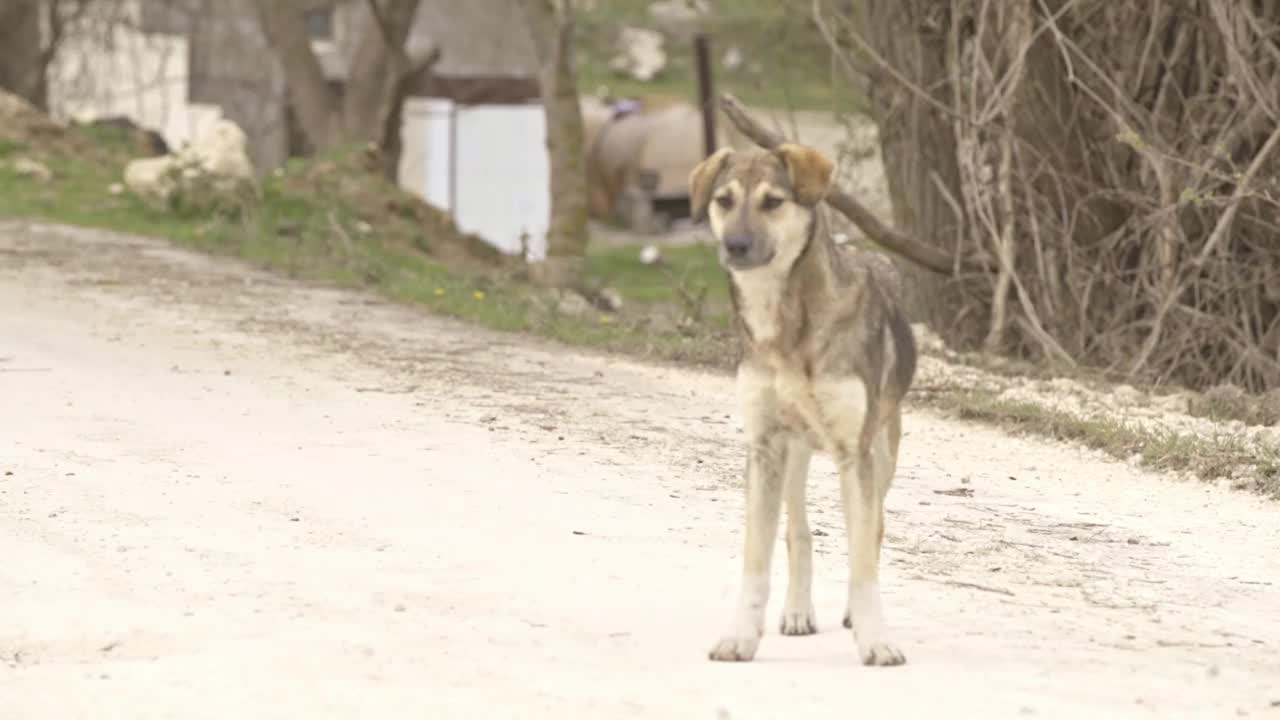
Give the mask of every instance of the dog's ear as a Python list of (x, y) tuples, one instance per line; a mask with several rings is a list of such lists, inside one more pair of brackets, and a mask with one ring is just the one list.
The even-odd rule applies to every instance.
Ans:
[(715, 181), (723, 168), (726, 162), (733, 152), (732, 148), (724, 147), (719, 149), (699, 163), (691, 172), (689, 178), (691, 220), (696, 223), (705, 219)]
[(775, 148), (774, 152), (782, 160), (789, 174), (796, 202), (802, 205), (811, 207), (817, 204), (825, 195), (831, 184), (834, 168), (834, 164), (820, 152), (808, 146), (789, 143), (784, 143)]

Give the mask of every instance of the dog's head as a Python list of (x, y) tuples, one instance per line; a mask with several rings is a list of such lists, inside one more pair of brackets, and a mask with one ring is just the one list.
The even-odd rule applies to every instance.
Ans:
[(696, 223), (708, 218), (711, 231), (718, 242), (721, 261), (729, 270), (744, 271), (777, 262), (788, 266), (799, 256), (807, 241), (807, 232), (818, 204), (825, 195), (831, 183), (834, 165), (817, 150), (803, 145), (783, 144), (772, 150), (737, 151), (724, 147), (697, 165), (690, 175), (690, 205), (692, 218)]

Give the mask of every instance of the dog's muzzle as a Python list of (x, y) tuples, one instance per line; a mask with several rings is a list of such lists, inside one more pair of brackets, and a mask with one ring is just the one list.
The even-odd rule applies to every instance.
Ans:
[(723, 243), (723, 247), (727, 258), (732, 261), (740, 261), (745, 260), (750, 252), (753, 243), (749, 235), (732, 235), (724, 238)]
[(773, 259), (773, 252), (764, 248), (749, 235), (731, 235), (725, 237), (720, 244), (721, 248), (721, 260), (726, 268), (734, 270), (748, 270), (766, 265)]

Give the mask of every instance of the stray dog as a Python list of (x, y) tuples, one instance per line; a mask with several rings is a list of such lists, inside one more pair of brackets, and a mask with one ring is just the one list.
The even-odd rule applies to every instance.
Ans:
[(748, 443), (744, 566), (737, 606), (727, 631), (708, 653), (713, 661), (748, 661), (754, 658), (763, 631), (770, 586), (770, 570), (783, 498), (787, 507), (789, 584), (780, 628), (783, 635), (805, 635), (817, 632), (812, 596), (812, 539), (805, 512), (805, 488), (812, 451), (827, 451), (838, 464), (848, 544), (849, 578), (845, 627), (851, 628), (863, 664), (881, 666), (903, 664), (906, 657), (886, 636), (878, 578), (884, 527), (884, 501), (895, 474), (901, 427), (900, 405), (916, 371), (916, 348), (912, 330), (896, 299), (896, 284), (868, 254), (836, 245), (816, 208), (832, 182), (833, 164), (815, 149), (787, 143), (772, 150), (718, 150), (690, 172), (690, 204), (694, 222), (708, 219), (728, 278), (743, 355), (736, 374)]

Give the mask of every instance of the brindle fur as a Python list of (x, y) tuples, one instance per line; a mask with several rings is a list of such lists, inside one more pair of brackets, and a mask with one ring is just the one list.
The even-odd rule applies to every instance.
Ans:
[(844, 626), (851, 627), (863, 663), (870, 665), (898, 665), (906, 658), (886, 636), (880, 603), (878, 575), (884, 521), (883, 504), (895, 473), (901, 429), (901, 402), (915, 374), (916, 350), (910, 326), (897, 301), (896, 279), (889, 264), (870, 253), (835, 244), (816, 208), (831, 182), (832, 163), (812, 148), (788, 144), (770, 151), (718, 151), (695, 168), (689, 179), (694, 220), (709, 219), (728, 277), (743, 354), (738, 369), (739, 391), (748, 438), (746, 533), (743, 576), (737, 608), (728, 630), (709, 653), (712, 660), (752, 660), (762, 636), (772, 554), (782, 504), (787, 505), (789, 584), (781, 625), (782, 634), (799, 635), (817, 632), (812, 601), (812, 539), (805, 515), (804, 490), (812, 451), (827, 451), (839, 466), (849, 550), (849, 592)]

